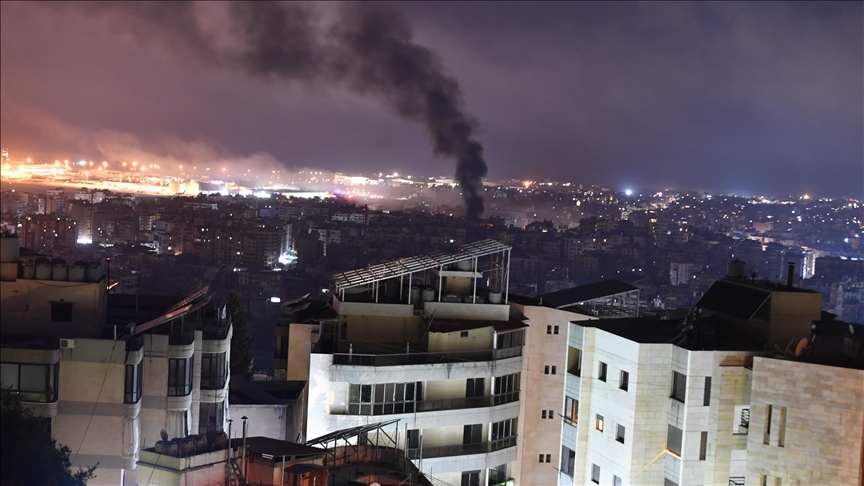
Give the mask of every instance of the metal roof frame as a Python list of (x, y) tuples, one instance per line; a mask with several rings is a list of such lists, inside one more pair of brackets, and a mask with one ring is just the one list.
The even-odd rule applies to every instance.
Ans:
[(387, 262), (360, 269), (334, 274), (333, 278), (337, 292), (350, 288), (367, 285), (389, 279), (445, 266), (461, 261), (473, 259), (511, 250), (512, 247), (491, 239), (460, 245), (457, 253), (449, 254), (438, 252)]

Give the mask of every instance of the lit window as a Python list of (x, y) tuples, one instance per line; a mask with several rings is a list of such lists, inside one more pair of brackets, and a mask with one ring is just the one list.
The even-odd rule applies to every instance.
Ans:
[(604, 429), (604, 418), (602, 415), (596, 414), (595, 419), (595, 429), (602, 432)]

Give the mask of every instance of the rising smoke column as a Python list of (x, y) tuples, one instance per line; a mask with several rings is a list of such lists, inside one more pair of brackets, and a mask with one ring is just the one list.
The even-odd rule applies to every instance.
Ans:
[[(482, 155), (483, 147), (475, 138), (476, 121), (464, 112), (461, 90), (456, 80), (446, 74), (439, 58), (430, 50), (413, 42), (411, 28), (404, 16), (392, 7), (378, 4), (346, 3), (339, 7), (334, 21), (324, 28), (311, 4), (244, 2), (214, 5), (187, 3), (119, 3), (84, 5), (90, 15), (107, 15), (142, 41), (161, 40), (177, 52), (205, 65), (222, 69), (238, 70), (258, 79), (308, 83), (323, 82), (376, 100), (402, 118), (424, 125), (436, 155), (456, 159), (456, 178), (461, 184), (468, 218), (477, 218), (483, 214), (482, 179), (488, 171)], [(208, 9), (223, 9), (215, 30)]]

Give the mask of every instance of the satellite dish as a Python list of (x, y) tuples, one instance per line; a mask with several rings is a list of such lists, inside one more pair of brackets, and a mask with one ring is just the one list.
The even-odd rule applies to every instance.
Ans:
[(164, 442), (168, 442), (169, 439), (167, 431), (164, 429), (163, 428), (160, 432), (161, 437), (163, 441)]
[(802, 356), (804, 351), (808, 345), (809, 343), (808, 339), (805, 337), (800, 340), (797, 346), (795, 351), (795, 355), (796, 357), (800, 357)]

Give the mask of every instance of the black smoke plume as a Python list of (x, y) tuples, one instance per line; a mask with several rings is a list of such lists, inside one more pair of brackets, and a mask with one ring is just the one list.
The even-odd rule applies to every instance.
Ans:
[[(325, 83), (329, 86), (340, 86), (360, 95), (375, 99), (404, 119), (423, 124), (428, 134), (435, 154), (456, 160), (456, 179), (461, 183), (468, 218), (477, 218), (483, 214), (482, 178), (487, 172), (482, 146), (475, 138), (476, 121), (464, 112), (461, 92), (457, 80), (445, 73), (441, 60), (432, 51), (413, 42), (411, 26), (402, 14), (391, 6), (363, 3), (344, 3), (335, 10), (335, 19), (324, 27), (322, 12), (313, 5), (292, 3), (243, 2), (213, 5), (188, 3), (131, 3), (89, 4), (84, 7), (90, 15), (107, 15), (123, 30), (143, 41), (158, 40), (199, 63), (223, 69), (238, 70), (257, 78), (284, 82)], [(221, 9), (219, 15), (207, 17), (206, 9)]]

